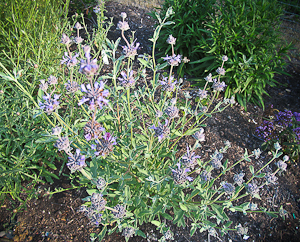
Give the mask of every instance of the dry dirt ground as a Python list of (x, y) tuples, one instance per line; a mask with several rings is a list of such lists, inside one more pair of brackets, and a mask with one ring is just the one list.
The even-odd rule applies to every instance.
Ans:
[[(23, 212), (19, 213), (11, 220), (12, 203), (8, 200), (1, 206), (0, 215), (0, 231), (6, 231), (6, 237), (1, 234), (0, 241), (84, 241), (90, 241), (89, 237), (90, 233), (99, 233), (101, 228), (92, 226), (87, 218), (82, 213), (76, 212), (82, 203), (81, 199), (87, 196), (84, 188), (77, 190), (72, 190), (56, 194), (51, 197), (43, 196), (48, 188), (52, 189), (60, 187), (66, 188), (71, 187), (68, 177), (62, 175), (60, 180), (56, 180), (53, 184), (40, 185), (39, 199), (34, 199), (28, 202), (28, 208)], [(287, 212), (287, 216), (285, 220), (281, 218), (272, 218), (266, 215), (256, 213), (245, 215), (238, 213), (229, 213), (230, 217), (236, 226), (240, 223), (249, 228), (249, 241), (299, 241), (300, 213), (300, 179), (300, 168), (299, 161), (288, 165), (287, 172), (278, 178), (277, 184), (268, 187), (261, 191), (262, 201), (254, 199), (260, 206), (264, 206), (270, 211), (278, 211), (281, 204)], [(259, 107), (249, 104), (247, 112), (238, 105), (233, 106), (209, 119), (205, 130), (206, 140), (201, 150), (197, 150), (198, 154), (205, 160), (214, 150), (222, 147), (225, 140), (229, 140), (232, 145), (225, 157), (231, 161), (238, 160), (243, 154), (245, 149), (252, 150), (260, 147), (262, 141), (255, 136), (255, 128), (262, 123), (262, 118), (269, 115)], [(273, 104), (274, 108), (280, 110), (288, 109), (294, 112), (300, 112), (300, 67), (298, 59), (294, 58), (288, 67), (287, 71), (291, 76), (276, 75), (276, 79), (283, 85), (276, 88), (268, 89), (272, 98), (266, 98), (266, 106)], [(109, 2), (106, 7), (108, 17), (115, 17), (114, 24), (118, 21), (121, 12), (127, 12), (128, 20), (132, 30), (136, 30), (136, 37), (143, 47), (142, 52), (150, 52), (148, 37), (153, 33), (154, 21), (146, 14), (149, 10), (125, 6), (119, 3)], [(202, 233), (196, 232), (191, 238), (189, 234), (189, 227), (178, 228), (170, 223), (169, 225), (174, 233), (176, 242), (185, 241), (208, 241), (207, 232)], [(161, 236), (151, 224), (145, 224), (140, 228), (147, 236), (146, 240), (141, 237), (132, 237), (129, 241), (157, 241)], [(248, 163), (241, 163), (233, 172), (239, 172), (252, 165), (257, 169), (265, 164), (268, 153), (264, 152), (261, 159), (252, 161)], [(219, 239), (222, 241), (242, 241), (241, 237), (232, 232)], [(105, 237), (104, 241), (125, 241), (119, 232)], [(121, 34), (113, 27), (108, 37), (115, 40)], [(182, 148), (181, 153), (185, 152), (186, 143), (194, 142), (187, 139), (181, 144)], [(275, 170), (274, 164), (266, 168)], [(64, 168), (63, 173), (69, 174), (68, 170)], [(216, 238), (209, 238), (213, 241), (220, 241)], [(188, 226), (190, 221), (186, 220)]]

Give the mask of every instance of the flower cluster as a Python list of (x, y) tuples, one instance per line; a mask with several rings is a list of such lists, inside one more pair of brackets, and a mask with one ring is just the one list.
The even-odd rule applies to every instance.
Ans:
[(152, 128), (155, 132), (154, 136), (157, 137), (158, 137), (159, 142), (162, 142), (169, 134), (170, 133), (170, 129), (168, 125), (169, 121), (167, 120), (165, 120), (165, 124), (164, 125), (159, 122), (158, 121), (158, 125), (157, 127), (154, 125), (150, 127), (151, 130)]
[(120, 82), (122, 87), (124, 87), (126, 89), (133, 87), (134, 87), (135, 83), (135, 79), (133, 75), (133, 71), (132, 70), (130, 71), (128, 77), (125, 71), (121, 71), (121, 73), (120, 73), (122, 77), (119, 77), (118, 79)]
[(262, 138), (265, 142), (270, 140), (276, 138), (276, 135), (274, 138), (274, 134), (275, 128), (273, 122), (266, 120), (264, 120), (262, 125), (256, 128), (256, 132), (258, 136)]
[(99, 156), (100, 155), (104, 157), (108, 155), (109, 153), (113, 151), (114, 147), (117, 143), (116, 142), (116, 137), (114, 137), (108, 132), (107, 131), (103, 137), (99, 139), (96, 139), (95, 141), (96, 145), (94, 144), (90, 147), (94, 150), (96, 150), (95, 155)]
[(190, 169), (188, 168), (181, 168), (181, 164), (180, 163), (176, 163), (177, 167), (176, 169), (171, 169), (172, 173), (173, 181), (174, 179), (175, 184), (179, 185), (184, 184), (187, 180), (191, 182), (194, 179), (191, 177), (189, 177), (187, 172), (190, 172)]
[(194, 168), (197, 164), (197, 159), (202, 157), (194, 154), (196, 153), (194, 152), (190, 152), (189, 147), (187, 144), (187, 153), (183, 156), (181, 157), (180, 162), (183, 166), (184, 167), (192, 169), (194, 169)]
[(162, 88), (163, 91), (167, 91), (171, 92), (174, 91), (175, 87), (175, 85), (177, 82), (178, 81), (173, 81), (174, 79), (174, 77), (172, 76), (168, 77), (163, 77), (163, 81), (160, 81)]
[(277, 115), (276, 116), (274, 121), (279, 125), (285, 127), (291, 126), (292, 125), (292, 121), (293, 113), (291, 111), (287, 110), (283, 111), (279, 111)]
[(68, 156), (68, 161), (67, 166), (71, 171), (71, 173), (73, 173), (78, 170), (80, 170), (84, 167), (86, 167), (85, 158), (85, 156), (80, 154), (80, 149), (76, 149), (76, 153), (74, 154), (70, 154), (69, 158)]

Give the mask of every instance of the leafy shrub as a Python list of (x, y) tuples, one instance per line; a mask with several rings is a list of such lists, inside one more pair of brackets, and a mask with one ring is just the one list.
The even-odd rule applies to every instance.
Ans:
[[(225, 67), (228, 87), (225, 94), (226, 97), (236, 96), (237, 101), (245, 108), (248, 101), (264, 107), (263, 95), (268, 93), (265, 91), (266, 85), (275, 86), (277, 82), (273, 79), (275, 73), (282, 72), (285, 62), (283, 58), (286, 54), (288, 49), (290, 49), (290, 45), (284, 45), (279, 38), (280, 17), (283, 11), (276, 1), (236, 0), (224, 0), (219, 2), (206, 0), (178, 1), (166, 0), (163, 6), (162, 13), (164, 13), (168, 7), (174, 5), (176, 14), (170, 19), (176, 25), (168, 25), (162, 29), (161, 35), (165, 36), (173, 31), (173, 35), (177, 38), (181, 44), (178, 48), (180, 54), (186, 57), (192, 61), (188, 63), (182, 63), (178, 70), (179, 74), (187, 73), (198, 77), (202, 75), (206, 72), (210, 72), (222, 63), (219, 57), (225, 54), (228, 56), (229, 60)], [(162, 50), (167, 50), (165, 40), (163, 37), (157, 46)], [(199, 82), (197, 85), (201, 85), (201, 79), (194, 79)]]
[[(250, 180), (244, 181), (244, 173), (236, 174), (233, 182), (225, 180), (224, 174), (244, 160), (249, 160), (253, 157), (258, 158), (261, 152), (258, 148), (249, 155), (247, 149), (241, 159), (232, 163), (227, 160), (223, 161), (226, 151), (230, 146), (230, 142), (226, 142), (224, 147), (214, 153), (208, 161), (204, 161), (196, 153), (205, 137), (205, 120), (235, 103), (234, 98), (215, 100), (220, 91), (224, 91), (226, 85), (220, 78), (221, 74), (214, 80), (210, 77), (206, 78), (206, 87), (210, 86), (212, 93), (200, 88), (198, 95), (201, 100), (193, 110), (188, 93), (182, 94), (180, 81), (175, 80), (172, 70), (182, 59), (173, 51), (177, 40), (172, 36), (168, 36), (168, 42), (171, 46), (172, 55), (164, 58), (167, 62), (163, 64), (157, 64), (154, 50), (152, 56), (142, 55), (135, 61), (139, 46), (134, 38), (130, 43), (124, 33), (130, 28), (125, 13), (121, 13), (122, 20), (117, 25), (126, 44), (121, 55), (117, 57), (116, 53), (121, 37), (115, 41), (107, 40), (101, 45), (102, 49), (92, 47), (95, 42), (92, 38), (89, 45), (82, 45), (78, 42), (79, 54), (70, 52), (70, 37), (63, 33), (61, 43), (65, 45), (68, 54), (63, 58), (64, 68), (56, 75), (60, 76), (59, 83), (55, 77), (49, 77), (48, 81), (41, 81), (39, 88), (40, 97), (39, 106), (49, 119), (49, 125), (39, 142), (51, 142), (61, 152), (68, 155), (67, 168), (80, 179), (80, 183), (88, 187), (87, 191), (89, 196), (84, 199), (85, 203), (81, 209), (95, 226), (104, 225), (100, 235), (92, 234), (92, 240), (98, 238), (101, 242), (111, 225), (110, 234), (116, 230), (123, 231), (126, 241), (134, 235), (146, 236), (138, 227), (145, 222), (152, 222), (163, 235), (160, 241), (173, 240), (173, 234), (166, 226), (164, 221), (170, 220), (178, 226), (186, 226), (185, 217), (192, 219), (191, 236), (198, 228), (201, 232), (208, 231), (210, 236), (218, 237), (218, 229), (222, 235), (230, 230), (235, 230), (247, 240), (247, 229), (239, 225), (231, 228), (232, 223), (226, 213), (226, 210), (244, 212), (260, 212), (254, 202), (237, 203), (239, 199), (249, 196), (259, 198), (259, 188), (276, 181), (276, 173), (280, 170), (285, 170), (287, 158), (279, 162), (278, 169), (272, 174), (262, 174), (263, 169), (282, 155), (279, 144), (275, 144), (275, 151), (272, 159), (259, 169), (250, 166)], [(192, 147), (187, 146), (186, 154), (178, 156), (177, 143), (190, 135), (196, 140)], [(161, 28), (170, 23), (165, 21), (174, 13), (170, 7), (163, 19), (159, 19), (160, 24), (156, 29), (151, 40), (155, 46)], [(102, 76), (98, 75), (104, 61), (112, 61), (113, 71)], [(170, 65), (169, 75), (162, 76), (157, 72)], [(277, 212), (270, 212), (262, 207), (262, 211), (272, 216), (277, 216)], [(96, 57), (100, 51), (102, 57), (99, 65)], [(134, 64), (139, 64), (137, 73), (133, 72)], [(76, 29), (82, 28), (81, 24), (76, 23)], [(223, 65), (228, 59), (223, 55)], [(149, 77), (146, 68), (152, 73)], [(81, 56), (80, 65), (77, 57)], [(261, 183), (259, 187), (255, 184)]]
[(262, 125), (257, 127), (256, 132), (259, 137), (264, 141), (263, 148), (265, 150), (271, 147), (275, 144), (273, 143), (279, 142), (282, 146), (283, 152), (291, 157), (291, 160), (297, 161), (299, 159), (300, 145), (300, 113), (295, 112), (293, 113), (288, 110), (281, 111), (271, 108), (275, 115), (270, 117), (272, 119), (267, 119), (263, 121)]

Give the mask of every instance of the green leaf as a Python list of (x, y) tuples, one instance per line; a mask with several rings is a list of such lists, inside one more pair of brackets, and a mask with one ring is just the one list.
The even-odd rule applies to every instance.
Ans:
[(102, 241), (106, 234), (107, 230), (107, 226), (105, 225), (101, 232), (98, 234), (98, 237), (99, 241)]
[(158, 227), (162, 224), (158, 221), (154, 220), (153, 220), (152, 219), (151, 223)]
[(254, 176), (254, 168), (251, 164), (251, 166), (249, 166), (250, 171)]
[(173, 222), (175, 225), (177, 223), (183, 218), (184, 212), (183, 210), (178, 210), (176, 211), (175, 212), (175, 218)]
[(162, 213), (161, 215), (165, 218), (169, 220), (173, 220), (173, 217), (166, 213)]
[(181, 203), (179, 203), (179, 205), (182, 210), (187, 212), (188, 210), (188, 208), (186, 207), (187, 206)]
[(142, 236), (140, 237), (146, 238), (146, 236), (141, 230), (137, 230), (136, 233), (138, 236)]

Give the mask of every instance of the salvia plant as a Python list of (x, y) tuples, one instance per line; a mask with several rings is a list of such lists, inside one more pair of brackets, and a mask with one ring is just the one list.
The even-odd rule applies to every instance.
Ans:
[(263, 120), (262, 124), (256, 128), (256, 133), (258, 137), (264, 141), (262, 146), (264, 150), (271, 147), (275, 144), (273, 143), (279, 142), (282, 146), (283, 152), (290, 156), (291, 160), (295, 161), (299, 159), (300, 144), (300, 113), (290, 111), (290, 110), (279, 111), (279, 110), (273, 108), (273, 105), (270, 106), (274, 115), (270, 116)]
[[(264, 102), (263, 95), (269, 95), (266, 91), (267, 86), (276, 86), (277, 82), (274, 78), (275, 73), (283, 73), (287, 51), (291, 48), (291, 44), (282, 43), (280, 36), (280, 18), (283, 14), (281, 6), (276, 1), (236, 0), (226, 0), (222, 1), (208, 0), (166, 0), (160, 12), (164, 14), (170, 6), (174, 6), (176, 14), (171, 17), (174, 25), (164, 26), (161, 32), (161, 37), (158, 41), (158, 45), (161, 55), (169, 54), (171, 51), (165, 40), (170, 33), (179, 40), (176, 49), (182, 55), (187, 58), (180, 65), (177, 71), (179, 75), (189, 74), (193, 76), (197, 86), (204, 86), (206, 82), (202, 79), (208, 73), (220, 66), (222, 62), (220, 57), (224, 54), (228, 55), (229, 60), (226, 64), (226, 83), (228, 86), (225, 92), (225, 97), (229, 97), (234, 96), (238, 103), (246, 108), (248, 101), (264, 107)], [(151, 14), (154, 18), (156, 14)]]
[[(39, 107), (47, 116), (52, 127), (44, 135), (48, 142), (52, 142), (59, 152), (67, 156), (67, 166), (72, 174), (80, 178), (80, 184), (87, 186), (88, 197), (84, 198), (85, 202), (80, 209), (90, 220), (92, 225), (104, 227), (99, 235), (91, 234), (93, 240), (97, 239), (102, 240), (107, 232), (112, 233), (117, 230), (125, 236), (127, 242), (133, 235), (146, 236), (139, 228), (143, 223), (152, 222), (162, 234), (160, 241), (174, 240), (174, 234), (167, 225), (168, 219), (178, 226), (186, 226), (186, 218), (191, 222), (191, 237), (198, 228), (201, 232), (208, 231), (209, 236), (218, 237), (233, 229), (247, 240), (247, 229), (241, 225), (233, 225), (227, 213), (237, 211), (245, 214), (262, 211), (272, 216), (278, 214), (259, 207), (252, 201), (243, 203), (238, 202), (243, 198), (260, 198), (259, 194), (264, 185), (276, 183), (276, 172), (286, 169), (287, 156), (277, 162), (278, 169), (274, 173), (266, 174), (262, 173), (263, 169), (281, 156), (280, 147), (276, 142), (272, 158), (261, 168), (256, 170), (250, 166), (250, 178), (245, 180), (245, 170), (229, 178), (225, 175), (243, 160), (249, 161), (253, 158), (258, 159), (261, 152), (257, 149), (250, 153), (246, 150), (244, 155), (240, 160), (232, 162), (225, 160), (226, 152), (230, 147), (230, 142), (226, 141), (224, 147), (214, 152), (207, 161), (197, 154), (205, 137), (205, 121), (214, 114), (235, 103), (234, 98), (226, 99), (218, 98), (218, 94), (226, 89), (226, 84), (219, 78), (224, 72), (223, 66), (218, 68), (216, 76), (211, 74), (206, 77), (205, 88), (198, 91), (199, 103), (191, 109), (191, 96), (181, 89), (182, 81), (175, 78), (172, 71), (182, 62), (182, 56), (175, 53), (176, 38), (171, 35), (166, 39), (172, 50), (172, 54), (164, 57), (165, 63), (157, 65), (154, 50), (162, 27), (172, 23), (166, 20), (174, 13), (170, 7), (162, 20), (157, 13), (159, 24), (150, 40), (154, 43), (152, 55), (138, 55), (140, 45), (135, 38), (128, 40), (125, 32), (130, 29), (126, 13), (121, 13), (121, 21), (117, 24), (121, 37), (115, 41), (107, 40), (97, 49), (92, 46), (93, 40), (88, 46), (77, 42), (78, 48), (76, 53), (70, 52), (71, 39), (67, 34), (63, 34), (61, 42), (66, 48), (66, 54), (62, 57), (63, 73), (51, 76), (46, 80), (41, 80), (39, 88)], [(190, 135), (195, 141), (193, 145), (185, 144), (186, 149), (184, 155), (178, 156), (178, 141), (184, 142)], [(105, 60), (113, 65), (113, 72), (100, 75), (101, 64)], [(118, 56), (117, 49), (122, 36), (125, 43), (122, 54)], [(160, 71), (167, 66), (171, 68), (166, 76), (161, 76)], [(101, 60), (95, 59), (95, 54), (101, 51)], [(227, 61), (227, 57), (223, 55), (223, 64)], [(76, 23), (76, 29), (80, 28), (82, 24)]]

